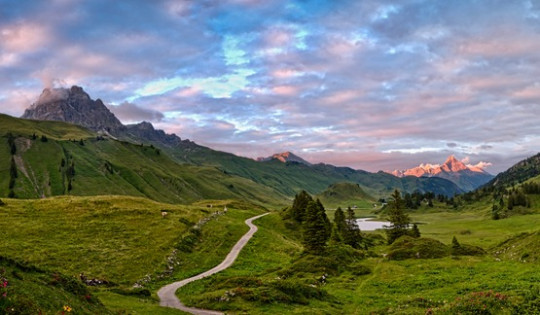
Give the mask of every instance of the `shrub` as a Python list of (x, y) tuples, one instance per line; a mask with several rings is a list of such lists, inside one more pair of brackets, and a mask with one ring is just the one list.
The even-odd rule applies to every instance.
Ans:
[[(490, 291), (483, 292), (473, 292), (461, 297), (457, 297), (454, 301), (443, 307), (435, 310), (437, 314), (492, 314), (509, 313), (511, 306), (507, 296), (503, 294)], [(434, 314), (433, 309), (428, 309), (426, 314)]]
[(130, 296), (149, 297), (151, 296), (151, 292), (147, 289), (143, 288), (135, 288), (127, 289), (119, 288), (115, 288), (110, 290), (113, 292), (121, 295)]
[(372, 272), (370, 268), (364, 265), (353, 265), (352, 267), (351, 265), (352, 273), (352, 274), (356, 276), (360, 276), (370, 274)]
[(428, 238), (413, 238), (409, 236), (402, 236), (395, 241), (390, 248), (390, 251), (387, 256), (390, 260), (401, 260), (411, 258), (439, 258), (447, 256), (450, 254), (450, 249), (442, 243), (436, 240)]

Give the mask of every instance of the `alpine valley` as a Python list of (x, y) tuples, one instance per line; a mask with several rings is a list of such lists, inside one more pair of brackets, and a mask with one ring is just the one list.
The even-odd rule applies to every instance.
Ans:
[[(4, 142), (0, 147), (0, 228), (2, 232), (0, 259), (0, 308), (3, 312), (23, 314), (70, 312), (85, 314), (174, 314), (181, 311), (160, 306), (159, 289), (170, 282), (194, 276), (219, 264), (246, 230), (244, 219), (269, 212), (254, 223), (260, 228), (228, 269), (178, 289), (176, 296), (188, 306), (231, 313), (398, 314), (467, 313), (489, 310), (489, 314), (537, 314), (540, 310), (539, 271), (540, 255), (540, 168), (537, 155), (527, 159), (494, 177), (478, 166), (468, 165), (451, 155), (442, 165), (423, 164), (410, 170), (376, 173), (319, 163), (315, 165), (288, 151), (255, 160), (208, 148), (155, 128), (148, 122), (124, 126), (100, 99), (94, 100), (80, 87), (64, 88), (45, 89), (34, 104), (30, 105), (21, 119), (0, 114), (0, 133)], [(394, 237), (395, 229), (372, 230), (355, 219), (396, 220), (396, 210), (409, 222), (403, 236)]]

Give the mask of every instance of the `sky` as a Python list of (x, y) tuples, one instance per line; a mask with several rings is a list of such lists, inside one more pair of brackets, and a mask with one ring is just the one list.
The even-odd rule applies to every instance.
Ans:
[(289, 150), (313, 163), (321, 162), (371, 171), (411, 168), (421, 163), (442, 163), (450, 153), (472, 164), (482, 163), (488, 172), (495, 174), (540, 151), (540, 0), (502, 0), (409, 0), (397, 1), (375, 0), (189, 0), (164, 1), (54, 0), (46, 1), (0, 0), (0, 112), (20, 117), (46, 87), (82, 86), (93, 98), (101, 98), (123, 123), (152, 122), (155, 127), (212, 148), (252, 158)]

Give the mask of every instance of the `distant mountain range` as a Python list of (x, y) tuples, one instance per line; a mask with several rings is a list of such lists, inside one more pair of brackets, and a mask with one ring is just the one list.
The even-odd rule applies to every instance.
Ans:
[(443, 164), (421, 164), (417, 167), (405, 170), (395, 170), (388, 173), (398, 177), (412, 176), (419, 177), (437, 177), (446, 179), (454, 183), (464, 191), (471, 191), (489, 182), (494, 176), (483, 170), (480, 166), (468, 165), (456, 159), (454, 155), (450, 155)]
[[(343, 182), (355, 183), (368, 194), (375, 197), (386, 197), (394, 188), (406, 192), (420, 191), (451, 196), (465, 191), (451, 181), (438, 177), (415, 177), (407, 176), (399, 178), (383, 172), (373, 173), (325, 164), (312, 164), (290, 152), (280, 153), (258, 161), (211, 149), (154, 128), (151, 123), (145, 122), (133, 125), (123, 125), (99, 99), (94, 100), (80, 87), (74, 86), (68, 89), (45, 89), (36, 103), (31, 105), (24, 113), (23, 118), (29, 119), (67, 122), (86, 127), (97, 134), (113, 140), (127, 141), (136, 144), (154, 145), (181, 167), (183, 165), (205, 168), (212, 168), (226, 175), (254, 182), (261, 187), (259, 191), (266, 189), (275, 192), (274, 198), (291, 197), (302, 189), (312, 194), (320, 193), (332, 184)], [(199, 195), (201, 199), (208, 197), (203, 188), (199, 187)], [(197, 185), (191, 185), (192, 193), (197, 194)]]

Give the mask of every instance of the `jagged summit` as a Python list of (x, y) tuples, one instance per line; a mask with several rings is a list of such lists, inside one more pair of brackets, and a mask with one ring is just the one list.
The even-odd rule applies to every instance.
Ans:
[(174, 134), (167, 134), (162, 130), (158, 130), (149, 122), (144, 121), (140, 123), (125, 126), (120, 121), (107, 107), (100, 99), (93, 100), (83, 88), (78, 86), (73, 86), (70, 88), (45, 88), (35, 103), (30, 106), (24, 113), (22, 118), (37, 120), (61, 121), (71, 123), (82, 126), (102, 134), (108, 135), (119, 139), (137, 142), (152, 143), (169, 147), (177, 146), (181, 144), (194, 146), (189, 140), (183, 140)]
[(95, 131), (105, 131), (112, 134), (118, 134), (124, 127), (114, 114), (110, 112), (100, 99), (92, 100), (82, 87), (76, 86), (69, 88), (48, 88), (44, 89), (37, 101), (28, 108), (24, 113), (22, 118), (37, 120), (47, 120), (68, 122), (83, 126)]
[(464, 163), (456, 159), (454, 155), (450, 155), (447, 159), (441, 167), (440, 167), (442, 171), (449, 172), (457, 172), (462, 171), (468, 169), (474, 172), (478, 171), (477, 170), (473, 170), (468, 168)]
[(262, 157), (258, 157), (257, 161), (264, 162), (274, 160), (278, 160), (284, 163), (289, 162), (295, 162), (307, 165), (311, 165), (312, 164), (308, 162), (300, 157), (296, 155), (291, 152), (287, 151), (287, 152), (278, 153), (266, 158)]
[(454, 155), (450, 155), (443, 164), (420, 164), (419, 166), (405, 170), (395, 170), (387, 173), (393, 174), (398, 177), (410, 176), (423, 177), (439, 177), (447, 179), (453, 182), (466, 191), (472, 190), (486, 183), (494, 177), (485, 171), (482, 166), (483, 162), (476, 165), (469, 165), (457, 159)]

